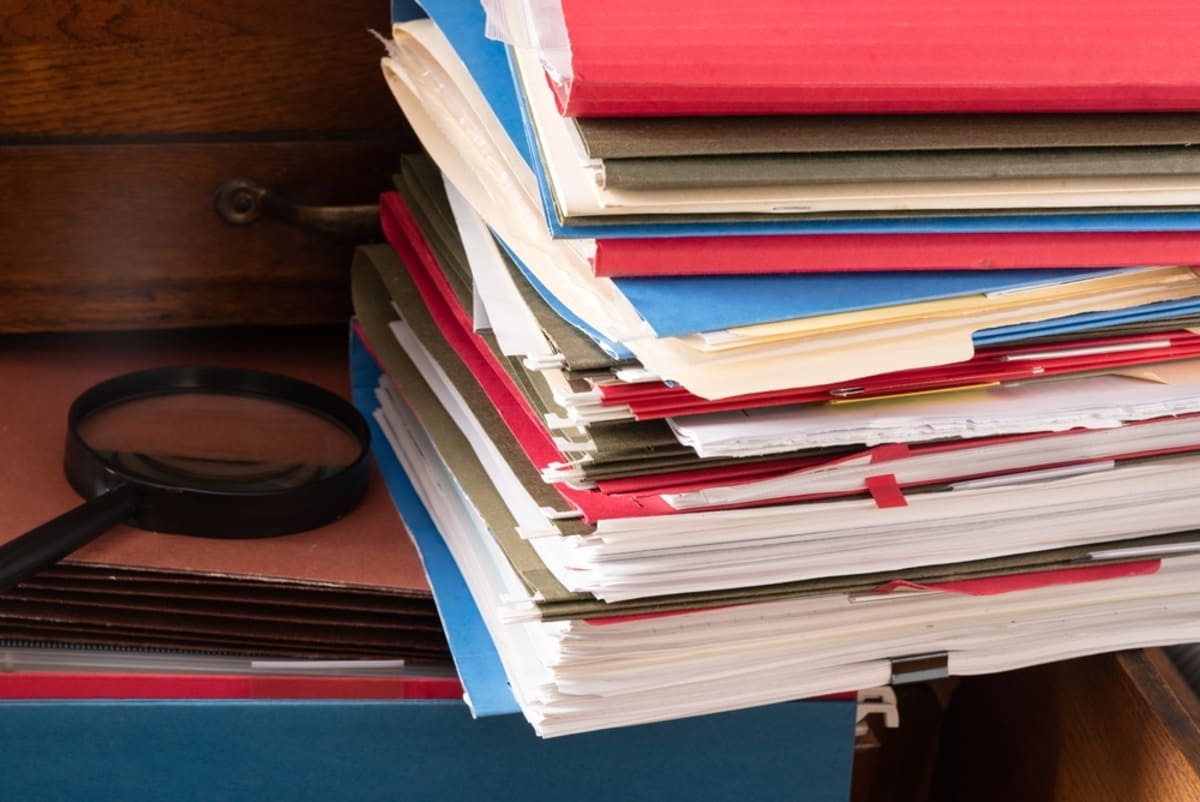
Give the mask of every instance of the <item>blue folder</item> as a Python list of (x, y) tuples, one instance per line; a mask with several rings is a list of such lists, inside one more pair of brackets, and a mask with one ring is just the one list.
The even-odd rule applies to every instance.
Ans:
[[(937, 271), (739, 275), (625, 278), (612, 281), (658, 337), (670, 337), (742, 326), (968, 295), (1025, 288), (1105, 274), (1113, 271), (1068, 269), (1033, 269), (994, 271)], [(626, 346), (605, 337), (584, 322), (544, 286), (510, 246), (500, 243), (542, 299), (560, 316), (591, 338), (603, 351), (618, 359), (633, 356)]]
[(779, 705), (736, 713), (545, 740), (535, 737), (523, 719), (512, 715), (473, 721), (465, 705), (457, 702), (390, 702), (98, 701), (0, 702), (0, 785), (11, 802), (266, 802), (458, 802), (556, 802), (593, 799), (656, 802), (664, 800), (796, 800), (799, 788), (808, 802), (847, 802), (853, 747), (853, 711), (838, 703)]
[[(1026, 286), (1096, 271), (1040, 270), (1000, 271), (990, 274), (970, 271), (854, 274), (762, 275), (748, 281), (746, 276), (707, 276), (616, 279), (617, 286), (660, 336), (673, 336), (768, 321), (885, 305), (889, 300), (900, 299), (904, 302), (1003, 289), (995, 280), (1010, 277)], [(1063, 334), (1077, 335), (1113, 325), (1145, 323), (1200, 314), (1200, 298), (1149, 303), (1128, 308), (1084, 313), (981, 330), (972, 335), (976, 346), (998, 344), (1036, 337)], [(604, 337), (584, 322), (544, 287), (511, 249), (505, 246), (516, 265), (540, 296), (560, 316), (592, 339), (602, 350), (618, 359), (633, 356), (627, 346)]]
[(674, 223), (650, 220), (634, 224), (564, 225), (559, 222), (540, 158), (532, 158), (537, 152), (527, 110), (517, 90), (505, 44), (485, 37), (486, 16), (480, 0), (419, 0), (419, 4), (406, 1), (392, 4), (393, 20), (406, 21), (428, 14), (445, 34), (480, 87), (516, 147), (537, 175), (548, 227), (555, 237), (572, 238), (710, 236), (815, 233), (936, 233), (943, 232), (1200, 230), (1200, 213), (1188, 211), (1156, 211), (990, 215), (955, 215), (913, 218), (850, 218), (831, 220), (771, 219), (731, 222)]
[(446, 545), (374, 418), (372, 413), (379, 406), (374, 394), (382, 371), (356, 331), (352, 330), (350, 349), (351, 390), (353, 402), (366, 419), (371, 430), (374, 457), (394, 503), (417, 547), (432, 588), (458, 673), (475, 715), (484, 716), (519, 712), (519, 708), (511, 692), (498, 654), (464, 579)]
[(976, 332), (972, 339), (977, 346), (997, 344), (1031, 338), (1065, 334), (1076, 334), (1102, 328), (1127, 324), (1144, 324), (1159, 320), (1190, 317), (1200, 315), (1200, 299), (1169, 300), (1125, 309), (1084, 313), (1045, 320), (986, 329)]
[(1034, 287), (1098, 275), (1113, 271), (1032, 269), (1028, 270), (778, 274), (750, 276), (703, 276), (632, 278), (614, 280), (621, 292), (659, 337), (679, 336), (696, 332), (907, 304), (925, 301)]

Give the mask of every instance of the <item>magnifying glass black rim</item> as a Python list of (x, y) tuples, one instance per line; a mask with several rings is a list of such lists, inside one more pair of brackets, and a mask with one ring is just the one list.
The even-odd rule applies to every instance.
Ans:
[[(130, 484), (139, 492), (136, 510), (127, 522), (146, 530), (229, 538), (264, 537), (312, 529), (334, 521), (354, 507), (364, 496), (369, 476), (370, 430), (364, 418), (352, 404), (328, 390), (298, 379), (264, 371), (225, 367), (179, 366), (143, 370), (114, 377), (85, 390), (70, 406), (64, 464), (69, 483), (87, 500)], [(361, 445), (355, 460), (341, 470), (295, 487), (225, 491), (151, 480), (125, 471), (88, 446), (79, 434), (80, 423), (106, 408), (144, 398), (190, 392), (248, 396), (295, 406), (319, 415), (340, 426)]]

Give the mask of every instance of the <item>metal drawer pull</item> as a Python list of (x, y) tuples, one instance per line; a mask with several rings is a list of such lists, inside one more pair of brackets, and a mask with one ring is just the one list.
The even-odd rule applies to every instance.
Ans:
[(222, 220), (233, 225), (248, 225), (266, 216), (309, 230), (333, 234), (357, 240), (377, 239), (381, 237), (378, 205), (312, 206), (299, 204), (285, 198), (258, 182), (248, 178), (233, 178), (218, 187), (214, 200), (215, 211)]

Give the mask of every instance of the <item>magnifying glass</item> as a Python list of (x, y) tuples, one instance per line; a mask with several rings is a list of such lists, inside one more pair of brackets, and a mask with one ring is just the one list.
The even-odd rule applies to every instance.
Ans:
[(167, 367), (129, 373), (97, 384), (80, 395), (69, 408), (64, 466), (68, 480), (85, 502), (0, 547), (0, 591), (8, 590), (121, 522), (151, 531), (223, 538), (254, 538), (294, 533), (331, 523), (354, 507), (365, 495), (369, 474), (369, 426), (348, 401), (322, 388), (290, 377), (261, 371), (215, 367)]

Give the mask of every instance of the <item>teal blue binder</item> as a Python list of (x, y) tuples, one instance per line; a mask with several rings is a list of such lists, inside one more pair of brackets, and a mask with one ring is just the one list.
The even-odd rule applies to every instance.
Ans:
[(845, 802), (848, 798), (853, 732), (853, 703), (779, 705), (731, 714), (546, 740), (537, 739), (523, 719), (513, 715), (473, 720), (464, 704), (453, 702), (41, 701), (0, 703), (0, 787), (11, 802), (457, 802), (524, 802), (708, 800), (805, 800), (809, 802)]

